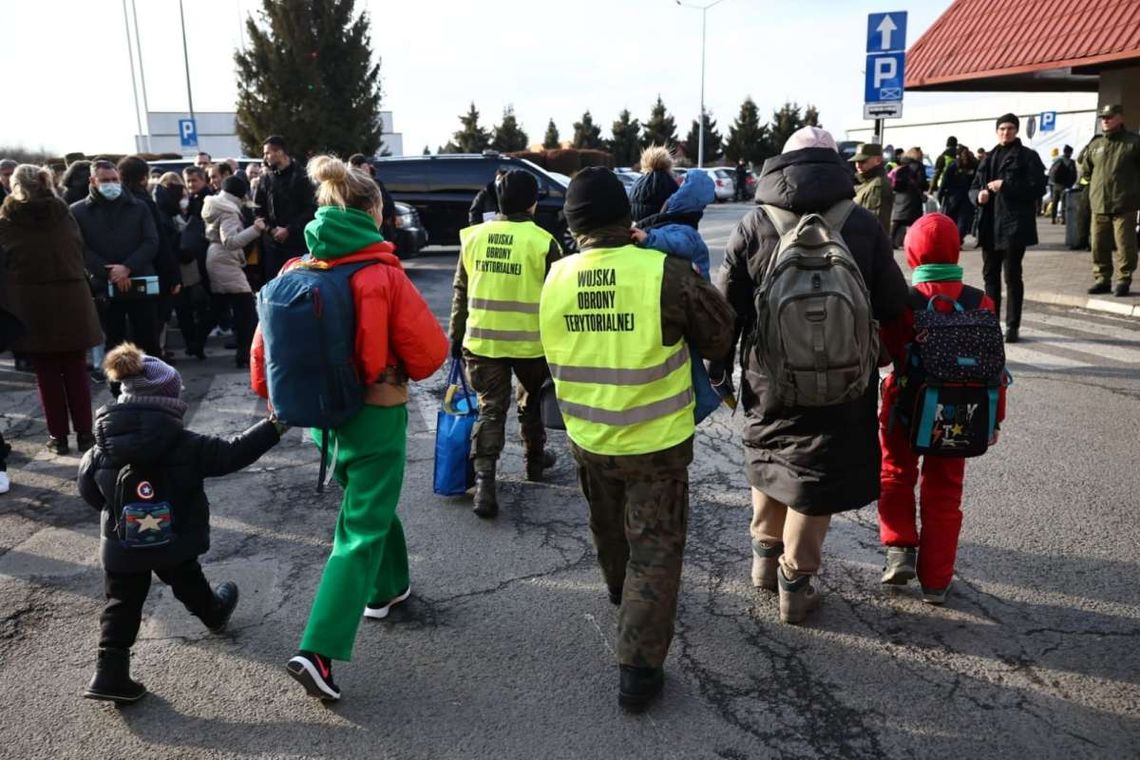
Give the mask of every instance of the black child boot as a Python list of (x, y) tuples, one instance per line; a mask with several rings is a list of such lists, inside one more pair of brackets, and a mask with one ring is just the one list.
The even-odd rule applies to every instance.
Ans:
[(473, 503), (473, 511), (478, 517), (491, 518), (496, 516), (499, 510), (496, 491), (495, 469), (488, 470), (476, 473), (475, 488)]
[(130, 650), (101, 648), (98, 653), (98, 659), (95, 673), (83, 694), (85, 698), (99, 700), (112, 701), (118, 704), (127, 704), (136, 702), (146, 694), (146, 688), (141, 684), (131, 679), (129, 674)]

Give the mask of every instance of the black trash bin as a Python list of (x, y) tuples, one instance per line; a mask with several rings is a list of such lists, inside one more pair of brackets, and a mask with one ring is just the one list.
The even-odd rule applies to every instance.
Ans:
[(1065, 191), (1065, 215), (1066, 219), (1065, 246), (1072, 250), (1087, 250), (1090, 246), (1091, 213), (1086, 190), (1080, 186)]

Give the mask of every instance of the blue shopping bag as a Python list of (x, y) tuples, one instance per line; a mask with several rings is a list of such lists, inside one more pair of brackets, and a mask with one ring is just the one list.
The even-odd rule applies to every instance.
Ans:
[(474, 485), (474, 469), (471, 453), (473, 427), (478, 418), (477, 396), (468, 389), (462, 360), (454, 358), (449, 369), (448, 384), (442, 406), (437, 415), (433, 485), (435, 494), (450, 496), (463, 494)]

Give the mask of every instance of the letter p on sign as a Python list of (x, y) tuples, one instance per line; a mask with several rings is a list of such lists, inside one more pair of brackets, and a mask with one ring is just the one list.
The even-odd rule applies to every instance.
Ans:
[(198, 143), (196, 129), (196, 124), (194, 119), (180, 119), (178, 123), (179, 129), (180, 144), (182, 148), (196, 148)]
[(897, 65), (896, 60), (892, 57), (879, 57), (874, 59), (874, 88), (881, 89), (886, 82), (893, 82), (897, 77)]

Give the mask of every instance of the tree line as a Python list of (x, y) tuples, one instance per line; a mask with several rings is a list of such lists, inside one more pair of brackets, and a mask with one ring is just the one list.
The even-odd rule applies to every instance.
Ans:
[[(758, 166), (766, 159), (779, 153), (784, 143), (793, 132), (806, 125), (819, 126), (819, 112), (812, 104), (802, 108), (798, 103), (787, 102), (773, 112), (770, 120), (762, 123), (759, 108), (750, 96), (742, 102), (737, 116), (724, 135), (720, 132), (716, 119), (706, 112), (704, 119), (705, 161), (713, 164), (723, 158), (731, 162), (739, 160)], [(572, 125), (570, 147), (578, 149), (603, 150), (609, 152), (620, 167), (637, 164), (642, 149), (653, 144), (664, 145), (672, 149), (681, 146), (688, 157), (695, 159), (698, 152), (699, 130), (698, 119), (693, 119), (685, 139), (678, 138), (676, 121), (659, 94), (647, 120), (641, 122), (625, 108), (611, 124), (608, 137), (603, 136), (603, 129), (588, 109)], [(466, 112), (459, 116), (460, 126), (447, 144), (438, 148), (437, 153), (479, 153), (490, 148), (503, 153), (525, 151), (531, 145), (529, 135), (518, 122), (513, 105), (506, 106), (500, 122), (488, 129), (480, 124), (480, 112), (473, 101)], [(541, 146), (547, 150), (563, 147), (561, 135), (554, 120), (549, 119)], [(425, 145), (424, 154), (430, 155), (430, 147)]]

